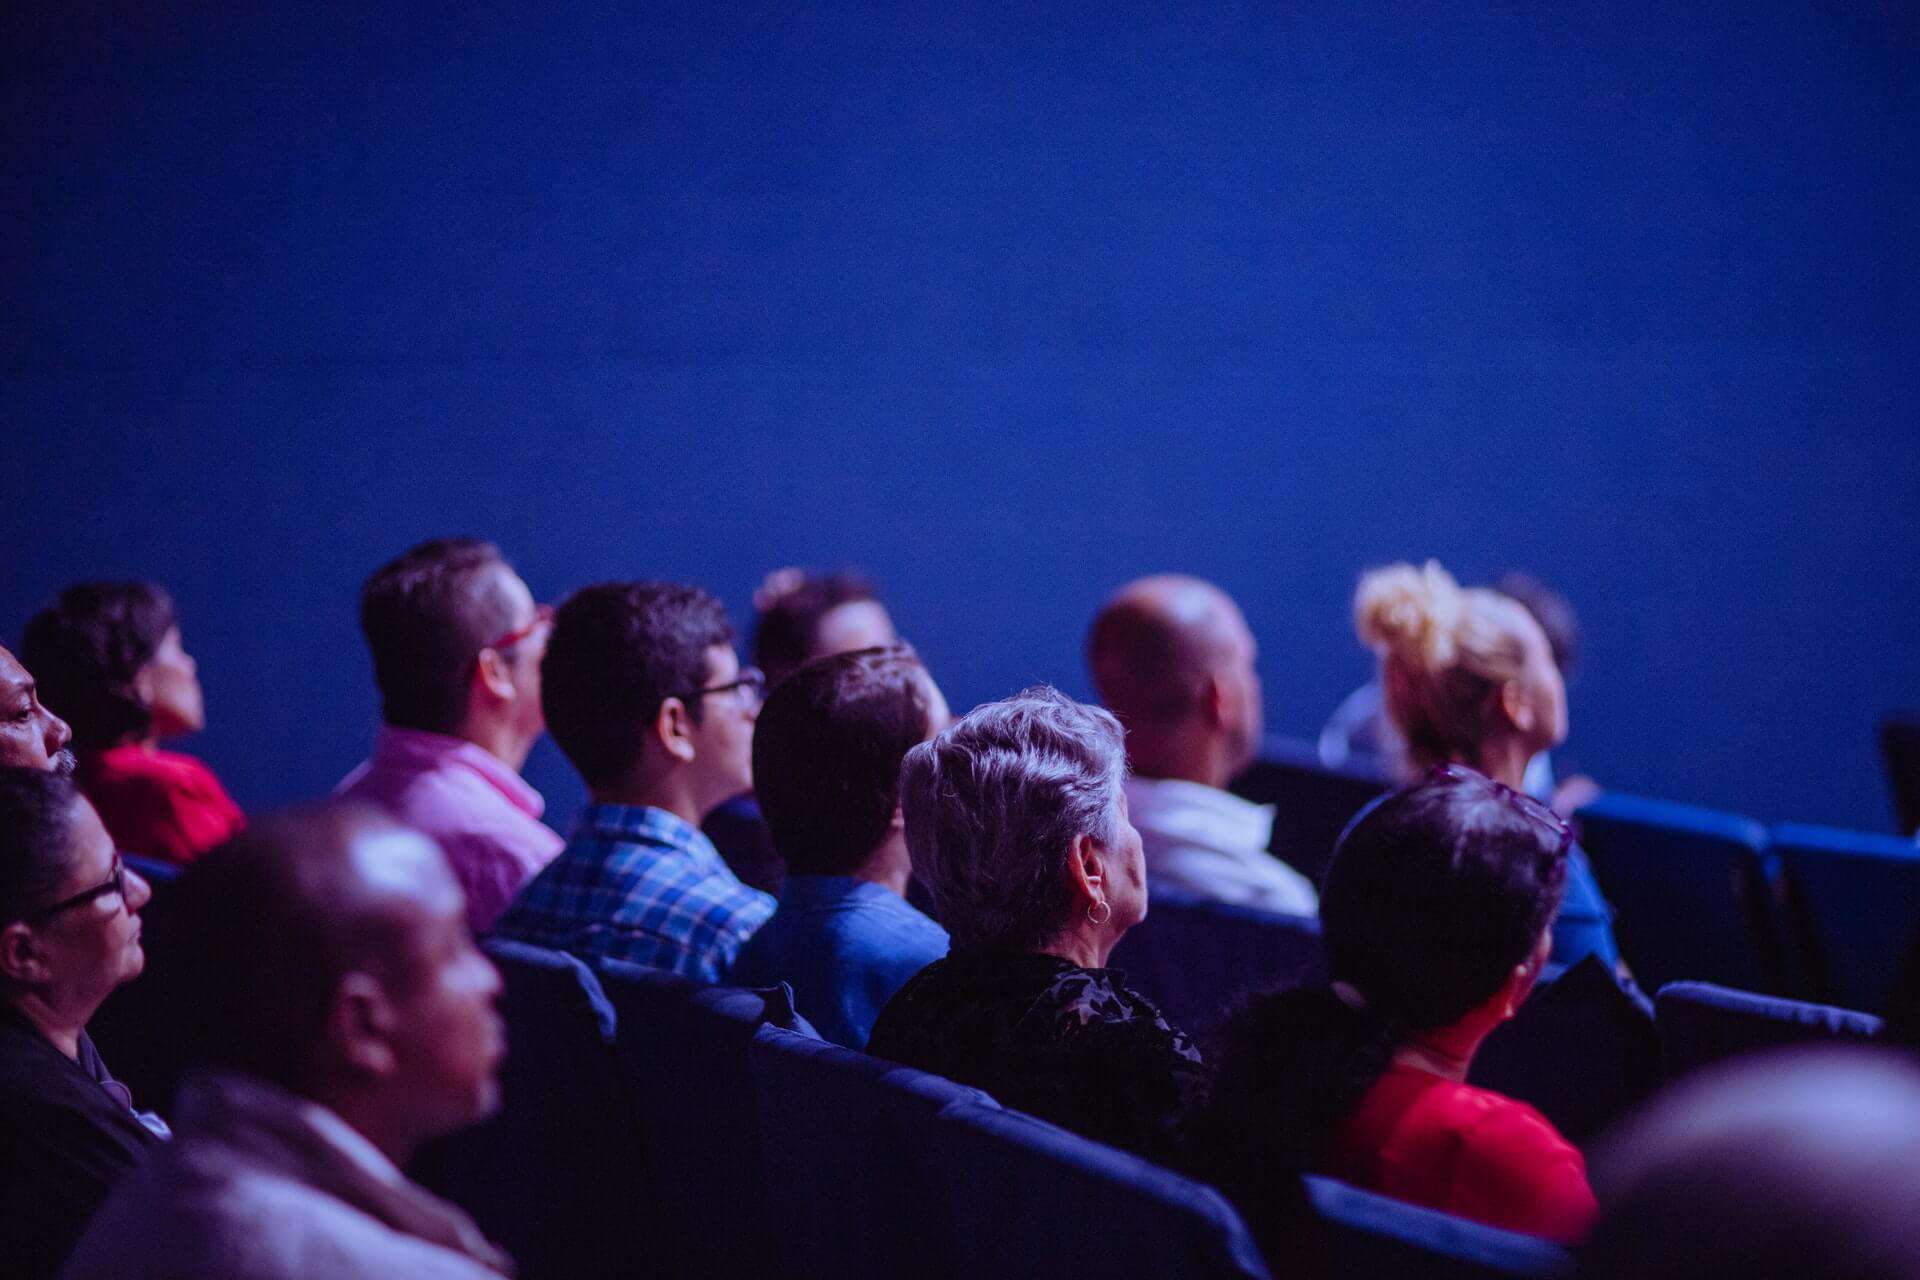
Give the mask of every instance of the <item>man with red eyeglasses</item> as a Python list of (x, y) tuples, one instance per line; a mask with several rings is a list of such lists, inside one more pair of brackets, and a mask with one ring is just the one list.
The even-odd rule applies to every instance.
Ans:
[(518, 772), (544, 729), (540, 673), (551, 617), (492, 543), (470, 538), (444, 538), (420, 544), (376, 571), (362, 588), (361, 619), (382, 700), (383, 723), (372, 756), (341, 781), (335, 794), (374, 804), (439, 841), (465, 893), (469, 926), (476, 934), (488, 930), (524, 883), (554, 858), (564, 841), (540, 821), (545, 801)]

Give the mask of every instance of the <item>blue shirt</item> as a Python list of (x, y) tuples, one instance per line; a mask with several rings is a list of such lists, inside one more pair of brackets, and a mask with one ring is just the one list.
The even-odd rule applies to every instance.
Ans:
[(745, 986), (770, 986), (783, 980), (793, 987), (796, 1009), (828, 1040), (862, 1051), (881, 1008), (918, 971), (949, 953), (950, 940), (943, 929), (892, 891), (873, 883), (849, 877), (801, 875), (788, 877), (776, 912), (744, 950), (730, 980)]
[(1602, 895), (1583, 850), (1575, 845), (1569, 849), (1566, 883), (1562, 902), (1552, 926), (1552, 948), (1550, 963), (1556, 966), (1570, 966), (1591, 953), (1597, 954), (1609, 968), (1617, 967), (1619, 956), (1611, 925), (1612, 910)]
[(565, 848), (521, 890), (494, 930), (498, 936), (589, 957), (607, 957), (667, 970), (707, 982), (719, 982), (749, 936), (773, 914), (773, 898), (741, 884), (698, 828), (659, 808), (592, 804), (583, 811)]

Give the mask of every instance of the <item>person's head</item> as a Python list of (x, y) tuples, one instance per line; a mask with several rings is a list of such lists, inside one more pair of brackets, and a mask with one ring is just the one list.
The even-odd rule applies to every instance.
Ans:
[(815, 576), (797, 568), (784, 568), (769, 574), (753, 597), (757, 615), (752, 645), (753, 661), (774, 685), (804, 664), (833, 654), (892, 644), (897, 638), (891, 619), (866, 579), (848, 571)]
[(752, 785), (751, 740), (765, 680), (755, 669), (741, 669), (733, 646), (734, 634), (719, 600), (697, 587), (657, 582), (609, 582), (583, 588), (564, 602), (556, 614), (542, 672), (547, 723), (554, 740), (595, 795), (650, 793), (675, 796), (698, 813), (680, 815), (693, 821)]
[(755, 725), (752, 747), (754, 787), (774, 845), (792, 875), (852, 875), (864, 869), (885, 848), (904, 852), (899, 800), (901, 763), (908, 750), (946, 727), (950, 717), (946, 701), (911, 648), (899, 644), (829, 656), (801, 667), (771, 691)]
[(1228, 1023), (1219, 1060), (1220, 1080), (1200, 1142), (1222, 1183), (1246, 1192), (1272, 1167), (1303, 1171), (1312, 1166), (1333, 1128), (1404, 1046), (1427, 1045), (1466, 1061), (1488, 1031), (1514, 1012), (1530, 991), (1550, 949), (1550, 925), (1564, 891), (1571, 832), (1544, 807), (1462, 766), (1449, 766), (1382, 798), (1356, 818), (1339, 842), (1320, 898), (1329, 983), (1271, 993), (1248, 1002)]
[(37, 681), (6, 648), (0, 647), (0, 767), (39, 769), (70, 777), (76, 762), (68, 744), (73, 735), (69, 724), (40, 701)]
[(493, 544), (473, 538), (441, 538), (419, 544), (375, 571), (362, 586), (360, 622), (370, 650), (385, 722), (393, 726), (467, 738), (489, 748), (517, 769), (542, 731), (540, 673), (550, 616)]
[(145, 961), (138, 913), (150, 898), (150, 886), (136, 873), (124, 868), (98, 815), (69, 779), (40, 768), (0, 767), (0, 996), (76, 1031), (114, 988), (141, 973)]
[(1518, 602), (1491, 589), (1464, 589), (1435, 561), (1418, 568), (1405, 562), (1368, 572), (1361, 580), (1353, 605), (1358, 636), (1379, 655), (1387, 711), (1406, 739), (1411, 760), (1420, 766), (1456, 761), (1478, 766), (1509, 744), (1525, 755), (1556, 745), (1566, 737), (1567, 719), (1565, 686), (1540, 623)]
[(171, 888), (176, 934), (172, 973), (180, 995), (186, 1056), (189, 1063), (248, 1073), (331, 1107), (386, 1151), (403, 1156), (420, 1142), (483, 1118), (498, 1102), (496, 1071), (504, 1050), (504, 1027), (495, 1009), (500, 977), (467, 932), (463, 893), (434, 842), (368, 807), (334, 804), (272, 815), (197, 861)]
[(1582, 637), (1578, 616), (1570, 601), (1562, 594), (1528, 574), (1514, 569), (1501, 574), (1493, 584), (1493, 590), (1519, 602), (1539, 623), (1547, 639), (1555, 665), (1566, 679), (1572, 679), (1581, 657)]
[(83, 750), (101, 750), (130, 740), (156, 740), (196, 732), (205, 726), (204, 705), (195, 662), (184, 650), (174, 604), (164, 589), (148, 581), (84, 583), (71, 587), (29, 621), (22, 636), (22, 657), (38, 679), (42, 699), (61, 713), (72, 727), (75, 745)]
[(1198, 578), (1168, 574), (1138, 579), (1119, 590), (1097, 614), (1088, 633), (1088, 664), (1101, 699), (1126, 727), (1129, 756), (1136, 771), (1149, 776), (1172, 776), (1220, 786), (1253, 759), (1263, 727), (1262, 689), (1254, 664), (1258, 648), (1237, 605), (1218, 588)]
[(1920, 1275), (1920, 1074), (1900, 1055), (1863, 1049), (1823, 1048), (1765, 1054), (1729, 1063), (1681, 1082), (1604, 1136), (1590, 1166), (1602, 1217), (1581, 1255), (1579, 1273), (1594, 1280), (1909, 1280)]
[(1147, 913), (1145, 871), (1139, 835), (1128, 820), (1123, 783), (1126, 770), (1121, 728), (1109, 712), (1075, 702), (1049, 687), (1033, 687), (1002, 702), (984, 704), (906, 754), (901, 773), (901, 803), (912, 862), (957, 947), (1032, 952), (1047, 950), (1065, 936), (1084, 934), (1106, 949)]

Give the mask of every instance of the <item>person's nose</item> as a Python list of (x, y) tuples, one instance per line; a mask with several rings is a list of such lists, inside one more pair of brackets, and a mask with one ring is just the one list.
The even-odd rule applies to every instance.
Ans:
[(72, 738), (72, 730), (67, 722), (48, 709), (45, 736), (47, 754), (52, 755), (65, 747)]
[(145, 906), (152, 898), (152, 889), (150, 883), (138, 873), (130, 869), (123, 869), (126, 904), (129, 914), (135, 914)]

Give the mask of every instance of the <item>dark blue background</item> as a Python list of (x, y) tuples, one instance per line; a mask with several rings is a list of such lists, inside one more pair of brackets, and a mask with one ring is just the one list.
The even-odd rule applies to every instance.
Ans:
[[(240, 7), (14, 10), (4, 44), (9, 179), (0, 635), (79, 575), (152, 574), (177, 592), (213, 719), (195, 744), (250, 807), (324, 789), (363, 754), (376, 716), (354, 605), (365, 572), (420, 536), (464, 530), (496, 537), (546, 598), (608, 575), (699, 580), (743, 612), (758, 576), (782, 562), (865, 564), (959, 706), (1044, 678), (1084, 693), (1083, 625), (1105, 592), (1136, 572), (1179, 567), (1217, 578), (1241, 599), (1261, 640), (1271, 726), (1309, 732), (1369, 669), (1346, 615), (1357, 572), (1387, 558), (1435, 555), (1470, 579), (1521, 565), (1564, 586), (1587, 620), (1589, 665), (1574, 689), (1573, 761), (1619, 787), (1783, 817), (1883, 826), (1888, 818), (1870, 732), (1885, 707), (1920, 700), (1920, 439), (1916, 421), (1916, 22), (1906, 4), (1325, 5), (997, 7), (951, 2), (799, 14), (792, 4), (623, 7), (476, 4), (418, 11), (235, 16)], [(563, 822), (579, 795), (550, 745), (529, 770)]]

